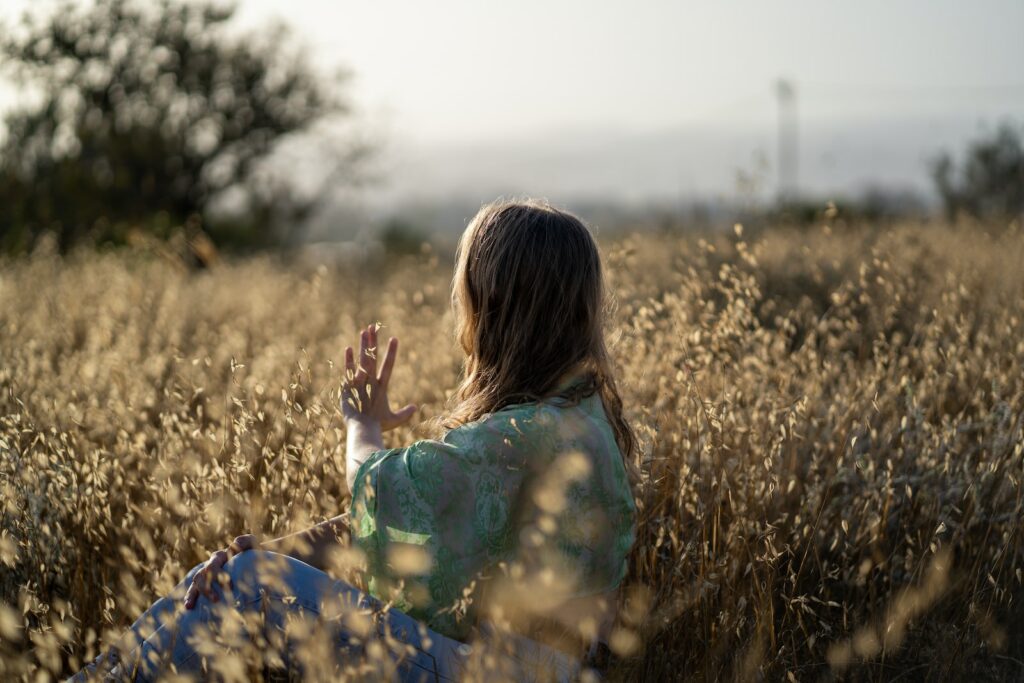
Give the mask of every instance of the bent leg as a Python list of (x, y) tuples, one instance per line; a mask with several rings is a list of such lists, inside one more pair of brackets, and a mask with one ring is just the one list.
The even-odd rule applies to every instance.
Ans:
[[(141, 642), (129, 661), (138, 666), (140, 677), (144, 679), (169, 666), (180, 672), (197, 672), (220, 654), (250, 649), (249, 655), (258, 654), (268, 667), (293, 666), (290, 655), (297, 649), (296, 640), (310, 640), (317, 636), (322, 640), (327, 633), (313, 624), (322, 617), (361, 610), (369, 612), (375, 607), (365, 595), (343, 582), (337, 582), (324, 573), (292, 557), (264, 551), (246, 551), (232, 558), (223, 569), (222, 580), (212, 587), (218, 598), (217, 603), (201, 596), (192, 610), (186, 610), (175, 600), (173, 618), (163, 618), (153, 632)], [(352, 637), (346, 630), (329, 633), (333, 650), (343, 650), (351, 645)]]
[(352, 586), (289, 556), (263, 551), (246, 551), (227, 561), (220, 581), (212, 587), (218, 597), (217, 603), (201, 596), (192, 610), (185, 610), (181, 601), (199, 564), (165, 597), (155, 603), (131, 627), (119, 648), (123, 654), (117, 675), (137, 674), (137, 680), (153, 680), (164, 670), (198, 674), (218, 668), (218, 658), (266, 667), (299, 670), (306, 679), (335, 679), (336, 668), (366, 662), (367, 643), (377, 641), (369, 666), (385, 677), (408, 681), (454, 681), (467, 646), (428, 629), (424, 624), (397, 610), (385, 610), (379, 601)]
[(95, 661), (69, 680), (74, 681), (85, 680), (97, 670), (105, 671), (116, 666), (120, 667), (126, 658), (130, 660), (137, 652), (141, 644), (152, 638), (158, 639), (168, 633), (164, 627), (174, 623), (176, 613), (194, 576), (205, 564), (201, 563), (192, 568), (181, 582), (174, 587), (168, 595), (156, 601), (141, 615), (134, 622), (110, 651), (100, 655)]

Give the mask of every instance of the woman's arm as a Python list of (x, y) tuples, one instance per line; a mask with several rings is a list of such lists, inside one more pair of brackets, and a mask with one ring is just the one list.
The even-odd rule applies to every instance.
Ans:
[(329, 570), (331, 550), (338, 545), (347, 545), (349, 538), (349, 530), (345, 516), (340, 515), (306, 529), (286, 536), (257, 544), (260, 549), (288, 555), (325, 572)]
[(290, 556), (325, 572), (330, 569), (330, 549), (348, 542), (348, 527), (344, 516), (338, 516), (306, 529), (271, 541), (260, 542), (255, 535), (249, 534), (236, 537), (227, 548), (213, 553), (202, 569), (195, 573), (184, 598), (184, 607), (189, 610), (194, 607), (201, 594), (212, 601), (217, 602), (217, 595), (213, 590), (215, 576), (233, 556), (249, 550), (266, 550)]
[(346, 379), (343, 385), (341, 407), (347, 429), (346, 448), (346, 480), (351, 492), (357, 471), (373, 452), (384, 449), (382, 433), (408, 422), (417, 408), (412, 403), (395, 412), (391, 410), (387, 394), (388, 387), (398, 348), (398, 341), (394, 336), (390, 339), (378, 372), (377, 325), (370, 325), (360, 335), (359, 365), (357, 370), (353, 349), (349, 346), (345, 352)]
[[(361, 332), (359, 366), (357, 370), (352, 347), (345, 348), (346, 378), (342, 388), (341, 410), (347, 426), (346, 451), (346, 481), (351, 491), (359, 467), (376, 451), (383, 449), (383, 432), (406, 423), (417, 409), (411, 403), (397, 411), (391, 411), (387, 395), (387, 390), (396, 356), (398, 341), (392, 336), (377, 373), (377, 325), (371, 325)], [(212, 582), (215, 575), (233, 555), (258, 548), (286, 554), (324, 571), (328, 568), (330, 549), (348, 540), (348, 527), (342, 515), (304, 530), (276, 539), (261, 543), (252, 535), (238, 536), (228, 548), (213, 553), (203, 569), (196, 573), (184, 601), (186, 609), (192, 609), (201, 593), (216, 601)]]
[(346, 480), (349, 490), (353, 490), (356, 474), (360, 466), (375, 452), (384, 449), (382, 433), (383, 433), (380, 423), (370, 418), (352, 418), (347, 420), (346, 459)]

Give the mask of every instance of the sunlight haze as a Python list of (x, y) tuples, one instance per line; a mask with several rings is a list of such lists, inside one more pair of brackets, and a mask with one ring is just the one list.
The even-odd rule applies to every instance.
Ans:
[(247, 0), (241, 5), (243, 20), (255, 22), (274, 15), (290, 23), (308, 38), (310, 51), (326, 64), (346, 64), (354, 70), (356, 92), (366, 110), (387, 117), (398, 133), (414, 139), (435, 142), (525, 134), (543, 128), (587, 126), (647, 130), (718, 119), (756, 119), (762, 112), (748, 109), (750, 103), (771, 104), (773, 82), (783, 76), (805, 86), (803, 113), (810, 116), (881, 116), (953, 108), (961, 113), (982, 115), (1000, 110), (998, 92), (972, 97), (956, 88), (1022, 84), (1018, 67), (1024, 60), (1020, 28), (1024, 23), (1024, 5), (1018, 2), (788, 3), (736, 2), (732, 3), (525, 1), (510, 3), (457, 1), (373, 3), (329, 0)]
[[(1008, 0), (827, 3), (805, 2), (586, 2), (582, 0), (495, 2), (461, 0), (364, 2), (347, 0), (241, 0), (236, 24), (253, 29), (280, 20), (292, 27), (300, 44), (326, 73), (342, 68), (351, 73), (347, 92), (357, 114), (358, 126), (381, 146), (377, 201), (458, 197), (476, 200), (500, 192), (669, 201), (732, 196), (740, 173), (756, 178), (755, 194), (774, 192), (777, 117), (774, 85), (783, 78), (795, 85), (799, 115), (799, 188), (810, 193), (856, 192), (878, 184), (929, 193), (928, 163), (941, 149), (958, 150), (976, 134), (1003, 121), (1024, 119), (1024, 39), (1024, 3)], [(0, 102), (12, 103), (18, 94), (0, 89)]]

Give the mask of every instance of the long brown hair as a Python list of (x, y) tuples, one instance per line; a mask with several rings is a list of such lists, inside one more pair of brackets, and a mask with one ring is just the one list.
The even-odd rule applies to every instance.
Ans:
[(627, 459), (634, 453), (636, 438), (625, 418), (604, 340), (604, 283), (598, 248), (589, 231), (577, 217), (537, 200), (493, 202), (482, 207), (470, 223), (459, 242), (451, 301), (455, 312), (457, 338), (466, 354), (463, 380), (453, 397), (453, 406), (445, 423), (450, 427), (472, 421), (509, 405), (548, 398), (566, 373), (580, 371), (581, 381), (559, 395), (573, 403), (598, 392), (620, 448)]

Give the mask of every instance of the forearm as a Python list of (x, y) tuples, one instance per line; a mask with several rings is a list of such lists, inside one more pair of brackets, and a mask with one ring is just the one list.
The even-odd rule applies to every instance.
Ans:
[(350, 492), (353, 488), (358, 468), (369, 458), (371, 454), (384, 448), (381, 425), (374, 419), (348, 419), (347, 424), (346, 455), (346, 479)]
[(323, 571), (327, 572), (331, 550), (339, 544), (347, 544), (349, 540), (349, 532), (347, 522), (343, 516), (338, 516), (306, 529), (286, 536), (261, 543), (259, 548), (291, 556)]
[[(338, 516), (322, 523), (287, 536), (261, 543), (261, 548), (288, 555), (322, 570), (326, 569), (331, 549), (339, 543), (348, 543), (348, 527), (343, 516)], [(347, 424), (346, 473), (347, 484), (351, 490), (355, 481), (355, 475), (359, 467), (373, 452), (383, 449), (382, 431), (379, 423), (371, 419), (348, 419)]]

